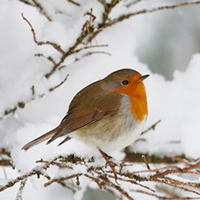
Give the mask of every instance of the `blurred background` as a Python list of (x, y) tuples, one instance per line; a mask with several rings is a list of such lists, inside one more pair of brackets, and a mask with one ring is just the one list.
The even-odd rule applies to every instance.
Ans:
[[(131, 25), (135, 27), (135, 33), (137, 46), (135, 52), (141, 62), (146, 63), (152, 71), (162, 74), (170, 81), (173, 77), (173, 72), (177, 69), (181, 71), (185, 70), (193, 54), (200, 52), (200, 5), (192, 5), (188, 6), (185, 6), (173, 9), (163, 10), (152, 13), (144, 14), (132, 17), (132, 23)], [(178, 4), (184, 1), (179, 0), (163, 0), (161, 2), (176, 3)], [(152, 0), (156, 2), (160, 2), (159, 0)]]

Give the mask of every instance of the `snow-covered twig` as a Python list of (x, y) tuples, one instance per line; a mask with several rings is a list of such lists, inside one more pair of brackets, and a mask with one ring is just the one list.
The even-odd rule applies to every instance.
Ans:
[[(0, 192), (4, 191), (4, 190), (9, 188), (13, 186), (17, 183), (28, 178), (29, 177), (35, 175), (37, 175), (38, 178), (40, 178), (40, 176), (43, 176), (49, 180), (52, 179), (47, 175), (42, 172), (43, 171), (36, 169), (38, 170), (33, 169), (30, 173), (20, 176), (13, 180), (8, 181), (8, 183), (6, 185), (2, 186), (0, 186)], [(44, 166), (46, 167), (48, 166)], [(45, 169), (47, 168), (43, 168)]]
[(16, 196), (16, 200), (22, 200), (23, 191), (25, 187), (27, 179), (25, 179), (21, 181), (20, 185), (19, 190)]
[(62, 82), (55, 86), (49, 89), (49, 91), (52, 91), (61, 86), (67, 79), (69, 75), (68, 73), (65, 78)]
[(42, 13), (49, 21), (53, 21), (52, 20), (47, 14), (44, 10), (44, 8), (40, 5), (42, 4), (39, 4), (36, 0), (32, 0), (33, 4), (35, 7), (39, 8), (41, 14)]
[(141, 133), (142, 136), (144, 134), (151, 130), (154, 130), (157, 125), (157, 124), (161, 122), (161, 120), (159, 120), (150, 127), (146, 130)]
[(189, 2), (185, 2), (178, 4), (166, 5), (158, 7), (151, 9), (147, 9), (132, 13), (126, 14), (112, 20), (111, 20), (105, 25), (110, 26), (118, 22), (122, 21), (126, 19), (128, 19), (133, 16), (141, 14), (151, 13), (162, 10), (172, 9), (184, 6), (194, 5), (196, 4), (200, 4), (200, 1), (193, 1)]
[[(31, 88), (32, 92), (32, 98), (29, 99), (23, 102), (18, 102), (16, 106), (12, 108), (10, 108), (6, 110), (5, 109), (4, 116), (1, 116), (0, 119), (1, 121), (4, 117), (5, 116), (6, 116), (10, 114), (14, 114), (18, 108), (24, 108), (26, 103), (28, 103), (36, 99), (35, 98), (34, 96), (35, 94), (34, 84)], [(52, 92), (53, 91), (62, 85), (66, 82), (69, 75), (65, 75), (67, 76), (57, 85), (48, 89), (49, 92)], [(36, 95), (39, 97), (37, 98), (41, 98), (46, 94), (42, 93), (44, 94), (40, 94)]]
[(23, 19), (27, 22), (31, 29), (33, 36), (34, 42), (38, 45), (50, 45), (52, 46), (59, 52), (63, 55), (65, 55), (64, 49), (63, 51), (60, 47), (60, 46), (55, 43), (47, 41), (46, 42), (40, 41), (40, 42), (37, 40), (35, 31), (32, 25), (26, 17), (25, 18), (22, 12), (21, 14)]
[[(149, 164), (146, 159), (145, 162), (148, 170), (132, 171), (131, 168), (132, 163), (124, 163), (124, 162), (116, 164), (116, 169), (119, 185), (115, 183), (115, 177), (112, 172), (113, 171), (103, 165), (96, 167), (95, 164), (95, 160), (91, 159), (84, 159), (73, 155), (65, 156), (60, 156), (50, 161), (46, 161), (42, 160), (36, 162), (40, 163), (44, 163), (43, 165), (34, 169), (30, 173), (21, 176), (1, 187), (0, 191), (4, 190), (20, 181), (25, 180), (29, 177), (34, 175), (46, 177), (49, 181), (44, 185), (45, 187), (49, 186), (55, 182), (65, 187), (70, 188), (74, 193), (77, 189), (77, 185), (81, 188), (82, 183), (79, 179), (79, 177), (83, 176), (96, 183), (100, 189), (104, 189), (108, 191), (115, 191), (119, 192), (123, 196), (130, 200), (134, 199), (129, 194), (131, 191), (143, 193), (147, 195), (152, 195), (158, 198), (164, 199), (164, 197), (157, 195), (155, 190), (144, 184), (147, 182), (152, 182), (166, 185), (198, 195), (200, 195), (197, 189), (200, 187), (198, 182), (180, 178), (180, 174), (195, 174), (198, 176), (200, 175), (200, 171), (197, 170), (200, 166), (200, 162), (191, 163), (180, 158), (172, 158), (173, 160), (177, 160), (186, 166), (181, 167), (177, 165), (171, 166), (167, 166), (159, 168), (154, 169), (150, 169)], [(47, 174), (48, 170), (52, 166), (56, 166), (59, 168), (63, 168), (67, 169), (71, 171), (71, 175), (56, 177), (51, 177)], [(131, 185), (133, 184), (144, 189), (145, 190), (130, 190), (129, 193), (122, 183), (124, 182)], [(72, 179), (76, 179), (76, 185), (69, 186), (66, 181)], [(77, 173), (75, 169), (77, 165), (83, 166), (87, 170), (80, 171)], [(180, 197), (176, 199), (186, 199), (184, 197)], [(45, 170), (47, 171), (44, 175), (43, 171)], [(150, 192), (145, 191), (149, 190)]]
[[(103, 15), (102, 23), (100, 24), (99, 25), (97, 30), (89, 37), (88, 41), (90, 41), (98, 34), (104, 29), (117, 23), (122, 21), (126, 19), (128, 19), (133, 16), (138, 16), (136, 15), (151, 13), (162, 10), (172, 9), (184, 6), (194, 5), (196, 4), (200, 4), (200, 1), (198, 1), (184, 2), (179, 4), (165, 5), (161, 6), (151, 9), (146, 9), (135, 12), (122, 15), (116, 18), (111, 20), (109, 19), (109, 15), (111, 11), (119, 2), (120, 1), (114, 1), (114, 0), (110, 3), (107, 4), (103, 1), (98, 0), (104, 5), (106, 11)], [(137, 3), (141, 1), (136, 1)], [(134, 3), (136, 2), (131, 2)]]
[(145, 194), (149, 196), (153, 196), (160, 200), (160, 199), (167, 200), (175, 200), (173, 199), (179, 200), (183, 200), (196, 199), (200, 199), (200, 197), (179, 197), (176, 195), (173, 197), (171, 197), (161, 196), (154, 193), (146, 192), (148, 191), (138, 190), (131, 190), (131, 191), (139, 193)]
[(68, 0), (68, 2), (72, 3), (77, 6), (80, 6), (80, 4), (72, 0)]

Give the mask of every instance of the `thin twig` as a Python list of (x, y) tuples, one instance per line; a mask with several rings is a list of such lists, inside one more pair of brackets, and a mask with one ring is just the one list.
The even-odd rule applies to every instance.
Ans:
[(147, 10), (142, 10), (134, 13), (130, 13), (126, 15), (123, 15), (115, 19), (111, 20), (106, 24), (109, 26), (110, 26), (116, 23), (124, 20), (136, 15), (148, 13), (151, 13), (162, 10), (173, 9), (179, 7), (191, 5), (200, 4), (200, 1), (194, 1), (190, 2), (184, 2), (179, 4), (167, 5), (162, 6), (155, 8)]
[(146, 165), (148, 169), (149, 171), (150, 169), (150, 167), (147, 160), (145, 156), (143, 154), (142, 158)]
[[(76, 53), (75, 50), (79, 44), (83, 43), (83, 41), (92, 31), (93, 33), (94, 28), (90, 21), (86, 20), (86, 21), (82, 28), (82, 32), (81, 34), (77, 39), (75, 44), (71, 47), (70, 47), (68, 51), (63, 54), (65, 55), (63, 55), (58, 63), (54, 65), (50, 72), (45, 75), (46, 78), (49, 78), (57, 69), (64, 61), (66, 58), (75, 53)], [(92, 10), (91, 8), (90, 19), (92, 15)], [(78, 53), (80, 51), (79, 49)], [(86, 28), (86, 32), (85, 30)], [(84, 49), (83, 47), (82, 49)]]
[(81, 176), (83, 174), (81, 173), (77, 173), (79, 174), (74, 174), (70, 176), (58, 178), (52, 180), (44, 184), (46, 185), (43, 186), (48, 187), (50, 185), (55, 182), (60, 183), (61, 183), (66, 180), (74, 178), (78, 176)]
[(89, 56), (93, 54), (100, 54), (98, 53), (102, 54), (105, 54), (111, 56), (113, 55), (107, 52), (101, 51), (92, 51), (94, 52), (89, 52), (83, 55), (85, 58), (85, 56)]
[(68, 2), (72, 3), (77, 6), (80, 6), (80, 4), (72, 0), (68, 0)]
[(3, 159), (1, 160), (0, 161), (0, 166), (8, 166), (13, 167), (12, 163), (11, 165), (11, 160), (7, 159)]
[(36, 0), (32, 0), (36, 7), (38, 7), (41, 13), (45, 16), (46, 16), (46, 17), (49, 21), (53, 21), (52, 20), (47, 14), (44, 10), (42, 6), (41, 7), (41, 3), (40, 5)]
[(63, 55), (65, 55), (65, 53), (61, 48), (60, 46), (55, 43), (47, 41), (45, 42), (40, 42), (37, 40), (35, 31), (32, 25), (28, 20), (28, 19), (25, 18), (22, 12), (21, 14), (23, 19), (27, 22), (31, 29), (33, 36), (34, 42), (38, 45), (50, 45)]
[(120, 186), (115, 184), (110, 181), (109, 184), (109, 186), (113, 187), (115, 189), (128, 199), (130, 200), (134, 200), (128, 193), (123, 190)]
[(136, 0), (126, 5), (126, 7), (129, 7), (138, 3), (142, 1), (143, 0)]
[(27, 178), (25, 179), (20, 182), (20, 186), (16, 196), (16, 200), (22, 200), (22, 196), (24, 188), (26, 184)]
[[(183, 187), (177, 185), (177, 184), (173, 184), (169, 182), (166, 180), (154, 179), (156, 180), (151, 179), (150, 181), (151, 181), (155, 182), (160, 183), (171, 186), (175, 188), (176, 188), (189, 192), (199, 195), (200, 195), (200, 193), (190, 189)], [(174, 182), (176, 183), (176, 181)]]
[(53, 161), (49, 162), (51, 161), (38, 160), (40, 161), (36, 161), (36, 163), (43, 163), (51, 165), (55, 165), (59, 167), (59, 168), (63, 168), (74, 169), (70, 166), (62, 164), (64, 163), (60, 163)]
[(11, 187), (20, 181), (26, 179), (31, 176), (36, 175), (39, 177), (41, 175), (48, 179), (50, 179), (50, 178), (47, 174), (46, 176), (43, 172), (36, 170), (34, 170), (29, 173), (25, 175), (20, 176), (13, 180), (8, 182), (6, 185), (1, 187), (0, 185), (0, 192), (1, 192), (10, 187)]
[(179, 157), (172, 157), (172, 161), (175, 162), (181, 162), (189, 166), (191, 166), (189, 162)]
[(107, 43), (106, 45), (92, 45), (80, 48), (81, 49), (77, 49), (73, 51), (71, 52), (73, 53), (77, 53), (81, 51), (82, 50), (91, 48), (102, 47), (108, 47)]
[(32, 4), (28, 1), (24, 0), (19, 0), (22, 2), (26, 4), (31, 6), (35, 6), (36, 5)]
[(182, 2), (184, 3), (170, 5), (166, 5), (151, 9), (147, 10), (148, 9), (141, 10), (137, 12), (133, 13), (125, 14), (112, 20), (109, 20), (109, 18), (108, 14), (109, 14), (111, 10), (108, 10), (111, 8), (112, 10), (112, 7), (108, 7), (108, 4), (104, 3), (106, 2), (102, 0), (99, 0), (104, 6), (107, 11), (108, 12), (104, 13), (103, 19), (101, 24), (99, 24), (98, 29), (94, 32), (92, 34), (88, 39), (88, 41), (92, 41), (92, 39), (96, 37), (102, 30), (108, 27), (113, 25), (126, 19), (129, 19), (130, 17), (142, 14), (151, 13), (162, 10), (172, 9), (184, 6), (194, 5), (196, 4), (200, 4), (200, 1)]
[(200, 199), (200, 197), (176, 197), (178, 196), (174, 197), (169, 197), (156, 195), (155, 193), (152, 193), (141, 190), (131, 190), (132, 192), (136, 192), (144, 194), (151, 196), (153, 196), (159, 199), (168, 200), (176, 200), (174, 199), (179, 200), (183, 200), (196, 199)]
[(65, 82), (66, 82), (67, 79), (69, 75), (68, 73), (65, 78), (61, 83), (57, 85), (52, 88), (49, 89), (49, 91), (52, 91), (59, 87)]
[(53, 63), (55, 66), (56, 63), (53, 58), (49, 56), (47, 57), (40, 53), (36, 54), (35, 55), (35, 56), (40, 57), (41, 57), (41, 56), (45, 58), (49, 61)]
[(156, 125), (162, 121), (160, 120), (159, 120), (151, 126), (146, 130), (141, 133), (141, 135), (142, 135), (151, 130), (155, 130), (155, 127), (158, 126)]

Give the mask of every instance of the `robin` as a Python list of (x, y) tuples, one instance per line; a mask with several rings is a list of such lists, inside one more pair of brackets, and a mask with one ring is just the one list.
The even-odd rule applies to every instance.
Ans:
[[(121, 69), (110, 74), (106, 77), (87, 86), (75, 95), (69, 106), (68, 113), (57, 127), (23, 146), (22, 149), (26, 150), (44, 141), (48, 140), (47, 145), (59, 137), (65, 137), (63, 141), (59, 145), (63, 144), (72, 138), (77, 139), (90, 146), (96, 147), (105, 159), (107, 162), (111, 157), (104, 152), (120, 149), (129, 145), (137, 139), (141, 132), (146, 121), (148, 113), (147, 101), (145, 87), (142, 81), (150, 75), (142, 75), (137, 71), (130, 69)], [(113, 165), (109, 164), (115, 174), (115, 178), (117, 177)]]

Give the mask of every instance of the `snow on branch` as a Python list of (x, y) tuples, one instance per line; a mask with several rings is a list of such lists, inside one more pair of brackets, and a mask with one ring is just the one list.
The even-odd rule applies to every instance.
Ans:
[[(125, 197), (130, 200), (133, 199), (130, 193), (138, 192), (143, 193), (150, 196), (154, 196), (160, 199), (173, 199), (171, 198), (167, 198), (164, 196), (159, 196), (156, 191), (156, 189), (146, 185), (147, 182), (157, 183), (169, 186), (173, 188), (177, 188), (197, 195), (200, 195), (199, 191), (200, 187), (199, 183), (186, 179), (180, 177), (185, 174), (192, 174), (198, 176), (200, 175), (200, 171), (198, 169), (200, 166), (200, 161), (193, 163), (190, 162), (177, 157), (173, 157), (172, 160), (178, 164), (174, 165), (170, 165), (154, 169), (150, 168), (149, 164), (145, 158), (143, 158), (147, 167), (147, 170), (133, 171), (132, 169), (133, 163), (128, 163), (122, 162), (116, 163), (116, 170), (119, 184), (116, 183), (114, 175), (111, 169), (106, 165), (100, 165), (96, 167), (93, 165), (95, 162), (94, 158), (88, 159), (81, 158), (73, 155), (67, 156), (60, 156), (50, 161), (42, 160), (37, 161), (37, 163), (42, 163), (42, 165), (37, 167), (30, 172), (21, 176), (20, 176), (13, 180), (8, 181), (6, 185), (1, 185), (0, 192), (5, 190), (19, 182), (23, 183), (23, 188), (27, 178), (36, 175), (39, 179), (41, 175), (48, 180), (43, 186), (47, 187), (54, 183), (57, 183), (72, 190), (75, 194), (77, 190), (77, 186), (82, 186), (81, 177), (85, 177), (91, 181), (96, 183), (99, 189), (103, 189), (115, 194), (120, 192), (120, 195)], [(61, 169), (66, 169), (70, 175), (64, 176), (55, 177), (51, 177), (48, 174), (48, 169), (52, 166), (56, 166)], [(197, 197), (176, 197), (176, 199), (197, 199)], [(80, 166), (84, 168), (83, 172), (76, 172), (77, 165), (80, 170)], [(126, 189), (128, 188), (132, 188), (131, 185), (136, 185), (134, 186), (141, 189)], [(70, 180), (76, 184), (71, 184)], [(122, 183), (126, 183), (126, 185)]]
[[(0, 120), (4, 119), (4, 117), (10, 114), (15, 114), (16, 110), (19, 108), (24, 108), (27, 102), (28, 103), (34, 100), (35, 100), (36, 96), (35, 98), (35, 89), (34, 84), (31, 88), (32, 97), (31, 98), (26, 100), (27, 101), (18, 102), (15, 107), (11, 108), (8, 109), (4, 111), (4, 116), (2, 116), (1, 115)], [(49, 92), (52, 92), (53, 91), (62, 85), (66, 82), (69, 75), (68, 73), (65, 78), (57, 85), (48, 89)], [(39, 94), (38, 97), (41, 98), (45, 95), (44, 92), (43, 94)]]
[[(78, 37), (74, 45), (70, 47), (68, 51), (66, 53), (65, 51), (61, 49), (60, 45), (58, 45), (55, 43), (48, 41), (45, 42), (41, 41), (39, 42), (36, 38), (36, 34), (34, 29), (32, 25), (29, 21), (29, 20), (24, 17), (23, 12), (22, 15), (23, 19), (28, 23), (31, 29), (33, 35), (34, 41), (37, 45), (45, 45), (45, 44), (53, 46), (56, 50), (62, 54), (62, 58), (61, 56), (59, 63), (55, 63), (54, 59), (50, 57), (48, 57), (48, 60), (52, 61), (54, 64), (54, 65), (51, 71), (44, 76), (47, 78), (49, 78), (57, 69), (64, 61), (64, 60), (72, 54), (78, 53), (83, 50), (86, 49), (100, 47), (106, 47), (109, 45), (91, 45), (76, 49), (77, 48), (79, 44), (83, 44), (83, 40), (90, 34), (93, 32), (94, 32), (94, 27), (92, 23), (93, 23), (96, 17), (92, 14), (92, 8), (90, 13), (85, 13), (88, 14), (90, 17), (90, 19), (85, 22), (83, 26), (81, 31), (82, 31), (79, 38)], [(37, 54), (37, 56), (44, 56), (41, 54)]]
[(23, 19), (27, 22), (31, 29), (33, 36), (34, 42), (38, 45), (42, 45), (47, 44), (52, 46), (59, 52), (63, 55), (66, 53), (60, 48), (60, 46), (52, 42), (46, 41), (48, 42), (39, 42), (36, 38), (36, 34), (34, 28), (33, 28), (31, 23), (29, 22), (27, 18), (24, 17), (23, 13), (21, 13)]
[(30, 1), (24, 0), (19, 0), (22, 2), (28, 5), (38, 8), (40, 13), (41, 13), (50, 21), (51, 21), (53, 20), (49, 17), (51, 16), (48, 16), (46, 12), (42, 6), (41, 7), (41, 3), (40, 5), (36, 0), (32, 0), (32, 3), (28, 2)]
[(107, 23), (105, 23), (105, 26), (110, 26), (116, 23), (124, 20), (129, 18), (133, 16), (142, 14), (151, 13), (162, 10), (172, 9), (180, 7), (187, 6), (191, 5), (200, 4), (200, 1), (193, 1), (189, 2), (184, 2), (179, 4), (165, 5), (158, 7), (150, 9), (146, 9), (131, 13), (126, 14), (112, 20), (111, 20)]
[[(111, 3), (105, 3), (105, 1), (101, 0), (98, 1), (105, 7), (105, 11), (104, 14), (103, 12), (102, 23), (98, 25), (98, 29), (89, 37), (88, 41), (90, 41), (98, 34), (104, 29), (117, 23), (136, 15), (151, 13), (162, 10), (172, 9), (184, 6), (194, 5), (196, 4), (200, 4), (200, 1), (182, 2), (184, 3), (176, 4), (168, 5), (168, 4), (150, 9), (146, 9), (135, 12), (122, 15), (113, 19), (111, 19), (110, 20), (109, 15), (112, 10), (120, 1), (112, 0)], [(125, 6), (129, 7), (140, 2), (141, 2), (141, 0), (137, 0), (130, 3), (127, 5)]]

